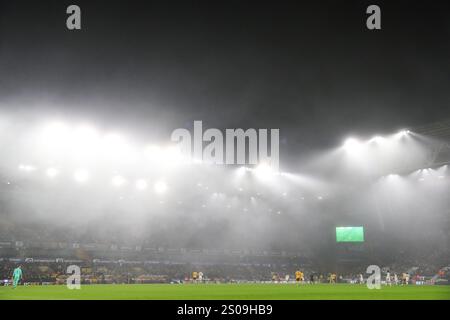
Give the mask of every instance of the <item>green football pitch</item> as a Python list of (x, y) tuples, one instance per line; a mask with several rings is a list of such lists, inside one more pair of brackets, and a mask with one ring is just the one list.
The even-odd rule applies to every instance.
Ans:
[(382, 286), (380, 290), (375, 289), (369, 290), (365, 285), (354, 285), (338, 284), (334, 285), (324, 284), (311, 285), (269, 284), (140, 284), (134, 285), (82, 285), (80, 290), (70, 290), (65, 286), (61, 285), (43, 286), (20, 286), (14, 290), (10, 287), (0, 287), (0, 300), (11, 299), (21, 300), (30, 299), (98, 299), (102, 300), (125, 299), (190, 300), (207, 299), (229, 300), (234, 299), (256, 299), (267, 300), (284, 299), (289, 300), (306, 299), (317, 300), (324, 299), (328, 300), (359, 299), (369, 300), (376, 299), (396, 300), (423, 299), (450, 299), (450, 286), (394, 286), (390, 287)]

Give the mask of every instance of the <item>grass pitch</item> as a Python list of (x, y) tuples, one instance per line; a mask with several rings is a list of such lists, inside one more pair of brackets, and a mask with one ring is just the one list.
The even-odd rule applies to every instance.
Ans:
[(369, 290), (365, 285), (355, 285), (339, 284), (333, 285), (325, 284), (309, 285), (277, 284), (146, 284), (135, 284), (131, 285), (82, 285), (81, 290), (69, 290), (65, 285), (39, 286), (20, 286), (15, 289), (8, 287), (0, 287), (0, 300), (10, 299), (21, 300), (37, 299), (44, 300), (52, 299), (57, 300), (75, 299), (86, 300), (184, 300), (229, 300), (233, 299), (288, 300), (400, 300), (421, 299), (450, 300), (450, 286), (395, 286), (389, 287), (383, 286), (378, 290)]

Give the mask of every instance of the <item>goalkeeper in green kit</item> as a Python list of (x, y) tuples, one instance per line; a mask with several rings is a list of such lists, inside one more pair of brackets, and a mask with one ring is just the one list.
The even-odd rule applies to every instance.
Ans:
[(16, 288), (19, 282), (22, 278), (22, 272), (20, 264), (18, 267), (14, 269), (13, 274), (13, 288)]

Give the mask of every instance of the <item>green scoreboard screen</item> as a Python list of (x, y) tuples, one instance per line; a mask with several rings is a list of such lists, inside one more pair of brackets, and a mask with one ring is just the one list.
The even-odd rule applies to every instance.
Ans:
[(364, 229), (361, 225), (360, 227), (336, 227), (336, 241), (339, 242), (364, 242)]

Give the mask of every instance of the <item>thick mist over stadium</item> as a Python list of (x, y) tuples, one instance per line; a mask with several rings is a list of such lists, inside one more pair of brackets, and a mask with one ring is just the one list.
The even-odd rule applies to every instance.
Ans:
[[(74, 244), (95, 245), (89, 261), (110, 251), (111, 246), (133, 248), (125, 259), (166, 259), (144, 253), (145, 248), (217, 250), (226, 261), (225, 250), (285, 253), (287, 258), (306, 255), (324, 262), (328, 273), (332, 253), (348, 248), (347, 243), (336, 244), (335, 227), (364, 226), (364, 241), (350, 248), (371, 258), (365, 262), (384, 264), (378, 260), (409, 251), (426, 254), (433, 248), (449, 249), (450, 188), (448, 143), (449, 81), (448, 11), (443, 3), (386, 2), (383, 6), (383, 29), (372, 32), (365, 26), (367, 4), (360, 1), (335, 2), (299, 5), (296, 0), (280, 4), (231, 1), (213, 5), (209, 0), (174, 4), (169, 2), (77, 1), (82, 10), (82, 30), (68, 31), (65, 25), (67, 1), (0, 3), (0, 241), (9, 242), (4, 247), (4, 258), (31, 257), (73, 258)], [(184, 155), (170, 139), (172, 131), (182, 127), (192, 132), (194, 121), (202, 121), (205, 128), (279, 129), (279, 172), (262, 163), (258, 165), (218, 165), (202, 163)], [(122, 258), (120, 250), (110, 256), (115, 260)], [(442, 160), (435, 155), (447, 150)], [(39, 250), (38, 246), (62, 250)]]
[[(321, 250), (330, 245), (335, 226), (364, 225), (367, 239), (375, 246), (391, 241), (416, 248), (438, 244), (443, 240), (449, 205), (449, 174), (447, 165), (422, 169), (438, 141), (406, 129), (391, 134), (369, 138), (349, 137), (333, 149), (317, 152), (302, 163), (283, 163), (298, 170), (284, 171), (283, 164), (278, 172), (263, 164), (256, 166), (222, 165), (199, 163), (185, 157), (170, 140), (156, 141), (138, 133), (100, 126), (89, 120), (77, 122), (70, 119), (57, 119), (43, 115), (34, 117), (35, 121), (22, 121), (24, 117), (4, 112), (1, 116), (1, 142), (2, 234), (34, 227), (45, 228), (48, 239), (80, 242), (115, 243), (137, 246), (148, 244), (156, 247), (177, 248), (303, 251)], [(296, 158), (291, 155), (287, 162)]]

